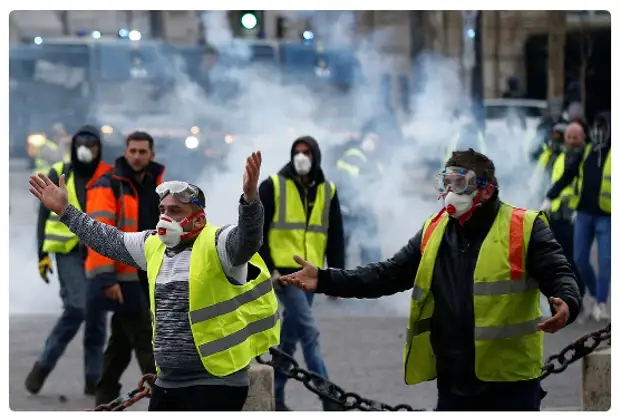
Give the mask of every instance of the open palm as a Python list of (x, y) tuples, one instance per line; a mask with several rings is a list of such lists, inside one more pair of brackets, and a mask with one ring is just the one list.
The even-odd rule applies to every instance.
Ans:
[(307, 292), (315, 292), (318, 284), (318, 274), (319, 270), (316, 266), (300, 257), (296, 255), (294, 257), (295, 262), (302, 266), (302, 269), (294, 273), (280, 277), (280, 280), (286, 284), (291, 284)]
[(64, 174), (60, 176), (58, 187), (43, 173), (38, 173), (40, 174), (30, 176), (29, 185), (29, 191), (44, 204), (44, 206), (58, 215), (61, 215), (68, 204), (68, 195), (66, 187)]
[(262, 155), (260, 151), (252, 153), (246, 160), (246, 164), (244, 173), (243, 178), (243, 189), (244, 195), (250, 199), (250, 200), (254, 200), (258, 198), (258, 182), (260, 175), (260, 169), (262, 161)]

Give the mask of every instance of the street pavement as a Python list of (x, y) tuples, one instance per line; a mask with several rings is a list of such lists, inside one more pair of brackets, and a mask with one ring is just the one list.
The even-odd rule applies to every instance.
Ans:
[[(393, 405), (406, 402), (416, 408), (432, 408), (436, 400), (435, 383), (431, 382), (412, 387), (405, 386), (402, 376), (402, 347), (407, 318), (400, 316), (386, 316), (381, 308), (376, 308), (376, 301), (331, 301), (318, 295), (315, 307), (321, 332), (321, 343), (330, 379), (346, 390)], [(45, 339), (55, 320), (55, 316), (11, 315), (10, 320), (10, 373), (9, 405), (12, 410), (45, 411), (85, 410), (93, 406), (92, 398), (83, 395), (81, 333), (75, 337), (39, 395), (32, 396), (24, 389), (24, 379), (42, 348)], [(578, 361), (560, 375), (552, 375), (542, 384), (549, 393), (543, 402), (544, 409), (576, 409), (580, 407), (581, 365)], [(321, 403), (298, 381), (289, 381), (286, 393), (288, 406), (299, 411), (321, 410)], [(545, 342), (545, 355), (559, 351), (562, 347), (581, 335), (600, 327), (591, 323), (573, 325), (554, 335), (547, 336)], [(135, 359), (122, 379), (123, 392), (133, 389), (140, 376)], [(148, 399), (131, 407), (131, 411), (145, 411)], [(296, 356), (303, 367), (303, 360), (299, 352)], [(382, 316), (374, 315), (368, 311), (378, 311)]]

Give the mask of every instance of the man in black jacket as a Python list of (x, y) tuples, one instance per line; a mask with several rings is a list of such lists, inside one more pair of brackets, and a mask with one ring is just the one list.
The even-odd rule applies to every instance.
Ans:
[[(405, 381), (409, 385), (436, 378), (439, 391), (437, 411), (539, 411), (542, 391), (539, 380), (543, 359), (541, 331), (553, 333), (574, 320), (580, 310), (581, 300), (574, 274), (559, 245), (555, 240), (542, 213), (512, 207), (500, 201), (493, 163), (483, 155), (470, 150), (452, 154), (443, 173), (438, 175), (438, 189), (445, 202), (445, 209), (428, 219), (423, 228), (390, 260), (360, 267), (354, 270), (319, 269), (300, 257), (295, 259), (304, 269), (280, 279), (309, 291), (346, 297), (375, 298), (412, 289), (411, 313), (405, 349)], [(553, 318), (541, 321), (540, 292), (548, 297), (554, 311)]]
[[(345, 259), (342, 220), (338, 197), (334, 184), (326, 180), (320, 165), (321, 153), (317, 142), (310, 135), (296, 139), (292, 146), (290, 161), (276, 174), (265, 180), (259, 187), (260, 198), (265, 210), (263, 244), (259, 252), (275, 280), (282, 274), (291, 274), (299, 269), (292, 256), (301, 253), (322, 267), (326, 257), (329, 267), (343, 268)], [(310, 370), (326, 378), (327, 373), (318, 342), (319, 331), (311, 310), (313, 296), (293, 287), (276, 288), (276, 293), (285, 310), (282, 323), (280, 348), (293, 356), (297, 342), (301, 343), (305, 361)], [(286, 377), (276, 372), (275, 381), (276, 411), (288, 411), (284, 401), (284, 392)], [(333, 409), (333, 404), (324, 402), (324, 410)]]
[[(85, 264), (87, 247), (59, 221), (58, 217), (41, 204), (38, 217), (37, 236), (39, 255), (39, 270), (41, 278), (49, 284), (48, 276), (51, 272), (51, 254), (55, 259), (63, 308), (63, 312), (45, 343), (44, 349), (28, 375), (25, 384), (27, 390), (33, 394), (38, 393), (68, 345), (77, 333), (83, 321), (85, 325), (83, 341), (84, 351), (84, 373), (85, 381), (84, 392), (89, 395), (95, 394), (95, 386), (100, 376), (106, 335), (105, 322), (105, 310), (96, 308), (87, 308)], [(56, 185), (63, 174), (70, 194), (71, 203), (83, 210), (87, 210), (88, 196), (94, 183), (112, 168), (101, 160), (102, 145), (99, 130), (93, 126), (86, 125), (80, 128), (71, 139), (71, 162), (60, 161), (53, 164), (48, 176)]]
[[(573, 254), (575, 264), (583, 281), (591, 296), (596, 298), (596, 304), (590, 313), (596, 321), (609, 319), (609, 313), (606, 305), (609, 294), (611, 275), (611, 123), (610, 112), (603, 112), (595, 118), (591, 136), (592, 143), (567, 156), (564, 173), (559, 180), (552, 185), (547, 194), (543, 206), (550, 205), (550, 202), (558, 197), (563, 189), (572, 184), (576, 178), (576, 190), (577, 198), (574, 226)], [(599, 275), (598, 280), (590, 263), (591, 248), (595, 237), (598, 245), (598, 257)]]

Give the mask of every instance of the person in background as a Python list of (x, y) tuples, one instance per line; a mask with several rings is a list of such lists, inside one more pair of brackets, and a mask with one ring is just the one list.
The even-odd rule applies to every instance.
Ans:
[(29, 146), (31, 154), (33, 158), (33, 173), (48, 172), (53, 164), (60, 161), (70, 162), (71, 137), (67, 132), (62, 123), (55, 123), (51, 129), (51, 134), (48, 136), (37, 135), (42, 138), (40, 143), (30, 143), (29, 137)]
[[(26, 390), (32, 394), (37, 394), (69, 344), (77, 333), (83, 322), (85, 323), (83, 342), (84, 356), (84, 392), (88, 395), (94, 395), (96, 383), (100, 375), (106, 332), (105, 311), (101, 309), (86, 309), (86, 285), (85, 264), (86, 248), (75, 234), (59, 221), (58, 217), (41, 203), (38, 216), (37, 237), (39, 252), (39, 273), (45, 283), (49, 283), (49, 276), (52, 272), (51, 254), (55, 257), (57, 273), (63, 307), (63, 312), (45, 343), (44, 348), (27, 377), (25, 382)], [(89, 198), (94, 183), (113, 168), (101, 160), (102, 144), (98, 129), (92, 126), (82, 126), (71, 139), (70, 154), (70, 162), (56, 162), (47, 175), (53, 183), (58, 184), (60, 176), (64, 174), (70, 203), (83, 210), (87, 210)]]
[[(260, 198), (264, 206), (266, 220), (263, 227), (263, 243), (259, 252), (275, 281), (282, 275), (299, 270), (293, 259), (294, 255), (302, 253), (318, 265), (324, 265), (325, 258), (330, 267), (343, 268), (345, 260), (343, 230), (339, 199), (335, 185), (326, 179), (321, 168), (321, 154), (319, 146), (315, 139), (309, 136), (303, 136), (294, 141), (290, 153), (290, 161), (276, 174), (263, 181), (259, 188)], [(280, 349), (293, 356), (299, 341), (309, 370), (327, 378), (327, 370), (321, 354), (319, 342), (319, 330), (312, 313), (313, 296), (293, 287), (280, 287), (275, 290), (284, 309)], [(290, 411), (285, 402), (285, 386), (287, 379), (283, 374), (275, 372), (275, 395), (277, 411)], [(332, 403), (324, 400), (323, 407), (326, 411), (339, 409)]]
[[(89, 286), (89, 305), (96, 309), (105, 308), (114, 312), (111, 319), (111, 333), (105, 352), (101, 374), (96, 390), (96, 405), (107, 403), (119, 396), (121, 390), (120, 379), (131, 360), (131, 352), (135, 351), (142, 373), (156, 373), (151, 340), (152, 330), (149, 313), (147, 276), (145, 272), (103, 256), (90, 248), (86, 262), (86, 270)], [(154, 229), (159, 219), (157, 187), (163, 180), (164, 166), (154, 161), (154, 140), (148, 133), (137, 131), (127, 136), (125, 154), (116, 160), (114, 170), (101, 177), (94, 185), (90, 194), (86, 212), (96, 220), (117, 227), (124, 232), (131, 233)]]
[[(538, 411), (543, 393), (540, 381), (543, 362), (543, 333), (555, 333), (573, 321), (579, 313), (581, 300), (573, 271), (548, 226), (543, 213), (512, 206), (500, 201), (494, 163), (484, 155), (470, 150), (453, 153), (436, 179), (436, 187), (445, 208), (427, 218), (422, 227), (401, 250), (388, 260), (359, 267), (353, 270), (321, 269), (299, 256), (294, 257), (301, 270), (280, 278), (283, 282), (308, 291), (350, 298), (375, 298), (411, 290), (411, 305), (404, 352), (404, 382), (410, 386), (436, 379), (438, 392), (437, 411)], [(542, 292), (554, 307), (553, 317), (543, 319), (540, 307)]]
[[(563, 247), (565, 255), (573, 268), (575, 272), (581, 295), (584, 295), (585, 287), (579, 275), (574, 261), (573, 252), (574, 231), (573, 222), (576, 199), (575, 189), (576, 185), (575, 180), (569, 186), (565, 187), (553, 201), (549, 200), (545, 200), (540, 210), (548, 213), (550, 222), (550, 227), (557, 241)], [(554, 160), (552, 164), (551, 177), (551, 184), (555, 183), (562, 177), (566, 165), (570, 165), (575, 163), (574, 159), (579, 160), (582, 156), (585, 145), (586, 135), (581, 125), (577, 122), (573, 122), (565, 129), (563, 152), (558, 155)]]
[(377, 187), (383, 177), (384, 171), (383, 161), (390, 157), (385, 149), (386, 142), (385, 136), (380, 135), (376, 124), (371, 121), (364, 126), (360, 136), (359, 146), (350, 147), (337, 162), (336, 166), (338, 174), (337, 178), (339, 185), (343, 220), (345, 247), (349, 248), (352, 242), (358, 243), (360, 250), (361, 263), (377, 262), (381, 257), (381, 251), (378, 233), (378, 221), (368, 196), (372, 194), (372, 190)]
[[(550, 188), (542, 205), (547, 206), (558, 197), (563, 190), (575, 181), (575, 197), (573, 204), (575, 211), (573, 249), (574, 260), (580, 275), (591, 297), (596, 298), (591, 311), (586, 311), (587, 315), (597, 321), (610, 319), (610, 314), (607, 304), (609, 294), (611, 275), (611, 121), (610, 112), (604, 112), (596, 115), (590, 135), (592, 143), (585, 146), (582, 151), (572, 156), (570, 165), (567, 160), (563, 174)], [(590, 262), (591, 249), (595, 238), (597, 242), (598, 270), (598, 279)]]

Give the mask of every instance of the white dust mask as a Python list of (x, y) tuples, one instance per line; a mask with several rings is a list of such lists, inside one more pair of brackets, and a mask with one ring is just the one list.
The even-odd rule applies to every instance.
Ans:
[(306, 175), (310, 172), (312, 165), (312, 160), (306, 154), (302, 153), (298, 153), (294, 156), (293, 161), (294, 167), (298, 175)]
[(173, 248), (177, 246), (184, 239), (186, 239), (199, 233), (203, 229), (199, 229), (189, 232), (185, 232), (182, 228), (198, 215), (202, 213), (202, 210), (184, 219), (180, 223), (167, 216), (161, 214), (159, 221), (156, 226), (156, 230), (159, 237), (166, 247)]
[(446, 208), (446, 212), (453, 218), (458, 218), (467, 212), (471, 209), (473, 205), (473, 201), (478, 191), (473, 192), (475, 193), (467, 194), (457, 194), (453, 192), (448, 192), (444, 199), (444, 207)]
[(94, 157), (93, 152), (87, 147), (83, 145), (82, 145), (77, 148), (76, 153), (77, 159), (81, 162), (87, 164), (93, 161)]

